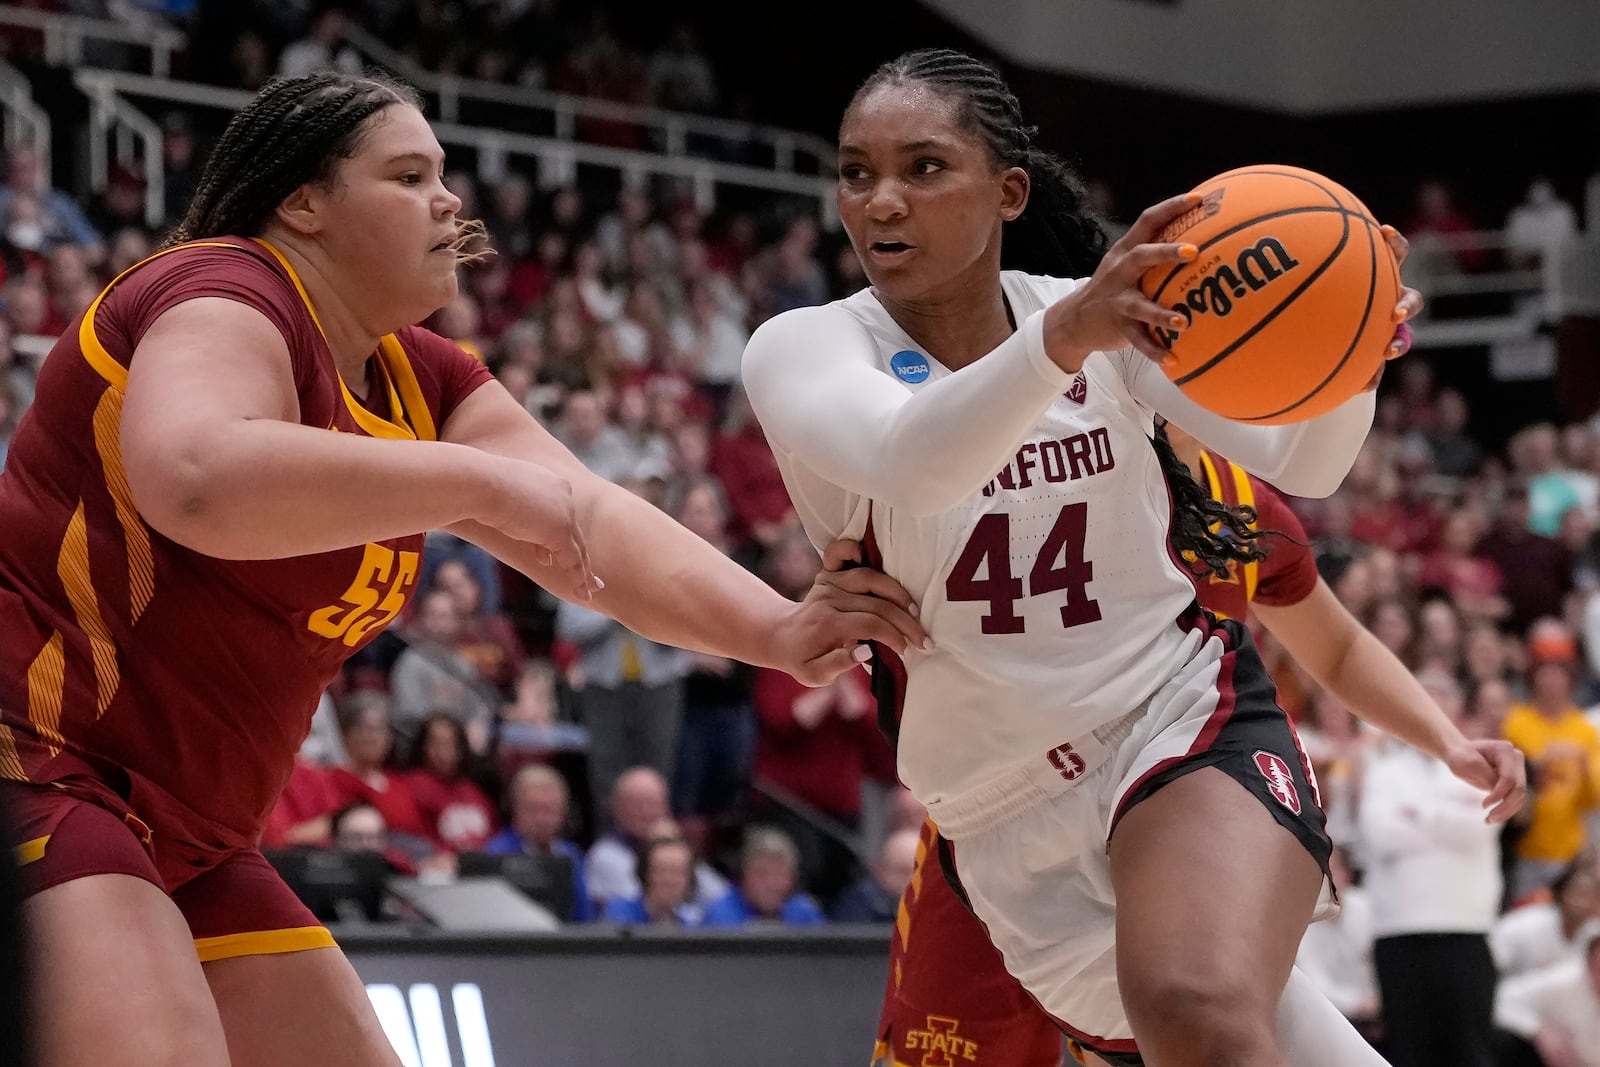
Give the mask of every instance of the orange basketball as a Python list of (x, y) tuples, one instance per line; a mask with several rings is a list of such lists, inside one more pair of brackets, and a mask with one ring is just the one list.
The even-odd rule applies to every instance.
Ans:
[(1232, 169), (1195, 187), (1202, 201), (1166, 228), (1159, 240), (1192, 242), (1199, 250), (1194, 261), (1151, 269), (1140, 281), (1143, 293), (1187, 320), (1183, 329), (1151, 328), (1158, 342), (1177, 358), (1163, 370), (1189, 397), (1215, 413), (1241, 421), (1269, 424), (1299, 422), (1330, 411), (1362, 390), (1383, 362), (1396, 329), (1392, 316), (1401, 291), (1398, 265), (1372, 215), (1350, 191), (1321, 174), (1290, 166), (1267, 164)]

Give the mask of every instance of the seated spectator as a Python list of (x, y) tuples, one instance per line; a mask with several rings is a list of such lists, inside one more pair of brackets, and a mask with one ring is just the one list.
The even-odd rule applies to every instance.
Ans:
[[(8, 220), (7, 239), (13, 246), (30, 248), (41, 253), (61, 242), (76, 244), (84, 249), (90, 264), (97, 266), (104, 260), (105, 250), (102, 235), (94, 228), (73, 196), (51, 184), (51, 176), (45, 173), (43, 161), (31, 147), (19, 143), (8, 150), (6, 161), (6, 182), (0, 189), (0, 216)], [(13, 208), (13, 201), (24, 197), (36, 200), (39, 210), (26, 219), (28, 232), (13, 232), (11, 227), (24, 220)]]
[(589, 922), (595, 918), (596, 909), (585, 875), (585, 859), (582, 849), (564, 836), (570, 822), (570, 792), (566, 781), (557, 771), (545, 764), (531, 763), (523, 766), (509, 781), (506, 790), (507, 825), (485, 843), (482, 851), (494, 855), (524, 854), (534, 856), (555, 854), (566, 857), (572, 863), (574, 887), (573, 922)]
[(656, 836), (646, 841), (640, 852), (637, 864), (637, 876), (642, 888), (637, 896), (610, 899), (606, 904), (603, 917), (606, 921), (626, 925), (662, 925), (692, 927), (701, 925), (705, 910), (694, 902), (694, 870), (696, 859), (689, 843), (679, 836)]
[(444, 589), (433, 589), (418, 600), (415, 616), (403, 631), (408, 645), (396, 659), (390, 674), (394, 730), (403, 745), (410, 745), (422, 720), (435, 711), (445, 711), (457, 717), (466, 727), (475, 752), (484, 750), (493, 707), (487, 687), (475, 667), (457, 649), (466, 629), (454, 596)]
[(782, 831), (769, 827), (756, 826), (748, 829), (741, 853), (739, 882), (705, 909), (705, 926), (746, 926), (762, 923), (777, 923), (787, 926), (813, 926), (825, 923), (825, 916), (815, 900), (807, 894), (797, 891), (799, 853), (793, 841)]
[(1434, 470), (1440, 475), (1451, 478), (1465, 478), (1475, 473), (1483, 454), (1483, 445), (1467, 429), (1470, 412), (1465, 398), (1458, 390), (1446, 388), (1439, 391), (1434, 402), (1432, 424), (1424, 436), (1432, 453)]
[(1531, 794), (1527, 827), (1517, 846), (1518, 862), (1511, 894), (1514, 901), (1546, 887), (1585, 847), (1587, 814), (1600, 804), (1600, 734), (1574, 701), (1578, 662), (1576, 641), (1564, 624), (1554, 618), (1538, 621), (1530, 632), (1528, 647), (1529, 699), (1512, 707), (1503, 726), (1504, 736), (1523, 752), (1529, 762)]
[(1514, 478), (1506, 486), (1500, 509), (1491, 526), (1480, 539), (1473, 553), (1492, 562), (1503, 575), (1514, 575), (1517, 580), (1507, 582), (1502, 592), (1509, 604), (1509, 612), (1502, 622), (1513, 632), (1525, 632), (1534, 619), (1544, 616), (1562, 616), (1565, 600), (1572, 587), (1573, 560), (1568, 549), (1557, 540), (1534, 532), (1530, 525), (1529, 489), (1526, 481)]
[[(1531, 1048), (1542, 1067), (1600, 1067), (1600, 922), (1585, 929), (1574, 957), (1541, 971), (1506, 980), (1496, 998), (1494, 1022), (1501, 1029)], [(1506, 1055), (1501, 1061), (1508, 1066), (1530, 1060), (1517, 1061)]]
[(440, 563), (433, 573), (431, 588), (441, 589), (450, 594), (462, 623), (455, 649), (476, 668), (484, 680), (506, 696), (510, 696), (526, 656), (522, 643), (510, 621), (504, 614), (485, 606), (483, 580), (465, 559), (449, 558)]
[(359, 802), (372, 805), (384, 817), (390, 844), (417, 860), (435, 852), (429, 829), (404, 779), (392, 770), (394, 738), (390, 723), (388, 697), (376, 690), (356, 690), (340, 704), (339, 719), (346, 758), (343, 764), (330, 770), (328, 777), (341, 808)]
[(278, 57), (277, 72), (280, 76), (299, 76), (323, 69), (337, 69), (349, 74), (359, 74), (362, 66), (360, 55), (345, 41), (351, 19), (345, 4), (322, 2), (316, 5), (307, 22), (304, 35), (288, 44)]
[(307, 758), (303, 745), (290, 776), (265, 824), (260, 843), (262, 848), (280, 848), (300, 846), (328, 846), (332, 839), (332, 816), (341, 806), (340, 795), (331, 782), (327, 768)]
[(731, 513), (729, 536), (737, 544), (748, 540), (770, 548), (796, 527), (797, 520), (771, 448), (742, 388), (735, 388), (727, 399), (727, 416), (721, 433), (714, 441), (708, 470), (724, 487)]
[(1490, 930), (1490, 946), (1501, 980), (1541, 970), (1570, 957), (1576, 951), (1578, 934), (1584, 927), (1600, 918), (1600, 852), (1590, 849), (1569, 865), (1549, 888), (1548, 899), (1516, 906), (1499, 917)]
[(1505, 618), (1511, 607), (1502, 594), (1504, 576), (1496, 564), (1475, 552), (1480, 533), (1478, 514), (1473, 510), (1462, 506), (1450, 512), (1444, 520), (1439, 544), (1435, 550), (1423, 556), (1416, 580), (1419, 591), (1425, 594), (1438, 593), (1448, 596), (1463, 614), (1476, 621), (1493, 621)]
[(494, 804), (481, 786), (469, 772), (472, 757), (464, 728), (458, 719), (447, 713), (435, 713), (423, 721), (409, 755), (405, 781), (434, 843), (440, 847), (459, 853), (478, 851), (499, 828)]
[[(612, 828), (591, 845), (585, 859), (585, 870), (590, 892), (600, 906), (613, 899), (638, 897), (641, 893), (637, 872), (638, 851), (669, 815), (667, 782), (659, 772), (650, 767), (636, 766), (626, 771), (616, 780), (611, 797)], [(694, 901), (702, 906), (723, 896), (729, 884), (705, 862), (696, 864)]]
[(839, 894), (833, 901), (827, 917), (836, 922), (863, 923), (892, 923), (896, 919), (900, 898), (909, 883), (916, 866), (920, 835), (916, 829), (902, 829), (887, 836), (871, 869)]

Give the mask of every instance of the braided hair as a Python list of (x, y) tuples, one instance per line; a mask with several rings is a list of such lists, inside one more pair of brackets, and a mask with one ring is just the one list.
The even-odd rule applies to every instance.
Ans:
[[(254, 99), (233, 116), (207, 160), (184, 216), (160, 244), (162, 249), (192, 241), (232, 234), (249, 236), (259, 232), (281, 202), (303, 184), (329, 182), (338, 164), (356, 153), (374, 115), (393, 104), (423, 109), (423, 99), (413, 87), (375, 70), (357, 76), (328, 69), (301, 76), (276, 76), (260, 89)], [(463, 221), (461, 231), (480, 230), (482, 225)]]
[[(1094, 272), (1110, 244), (1103, 222), (1091, 208), (1084, 183), (1065, 161), (1034, 143), (1037, 128), (1023, 123), (1020, 102), (993, 66), (957, 50), (935, 48), (910, 51), (879, 66), (856, 90), (851, 106), (875, 89), (888, 84), (914, 82), (929, 86), (957, 104), (959, 121), (982, 140), (998, 166), (1024, 168), (1031, 178), (1026, 210), (1005, 225), (1001, 254), (1001, 268), (1061, 277), (1087, 277)], [(1264, 559), (1265, 549), (1254, 543), (1260, 533), (1252, 527), (1256, 517), (1252, 508), (1234, 508), (1214, 499), (1172, 449), (1163, 429), (1158, 429), (1152, 442), (1173, 498), (1174, 516), (1169, 535), (1174, 548), (1190, 561), (1197, 576), (1227, 574), (1230, 563)]]

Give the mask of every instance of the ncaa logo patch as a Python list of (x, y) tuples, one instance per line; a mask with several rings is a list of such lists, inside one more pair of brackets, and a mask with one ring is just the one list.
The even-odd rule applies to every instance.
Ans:
[(891, 369), (899, 379), (909, 384), (920, 384), (930, 377), (931, 369), (927, 357), (913, 350), (902, 350), (894, 354), (890, 360)]
[(1297, 816), (1302, 813), (1302, 805), (1290, 769), (1283, 759), (1269, 752), (1258, 750), (1253, 755), (1254, 763), (1267, 782), (1269, 790), (1276, 799)]

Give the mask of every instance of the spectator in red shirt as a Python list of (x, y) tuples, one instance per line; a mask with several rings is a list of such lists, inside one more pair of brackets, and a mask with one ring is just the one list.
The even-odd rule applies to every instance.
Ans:
[(1492, 621), (1504, 618), (1509, 611), (1509, 604), (1502, 595), (1504, 576), (1493, 562), (1474, 553), (1481, 527), (1477, 514), (1467, 508), (1458, 508), (1449, 514), (1444, 523), (1438, 548), (1424, 557), (1417, 575), (1419, 591), (1444, 593), (1469, 619)]
[(346, 763), (329, 771), (329, 780), (341, 809), (358, 801), (371, 804), (382, 814), (389, 833), (389, 843), (419, 860), (435, 852), (429, 831), (413, 796), (401, 777), (394, 773), (391, 764), (394, 743), (388, 697), (380, 691), (365, 689), (352, 692), (339, 706), (339, 722), (346, 755)]
[[(753, 803), (752, 819), (778, 825), (794, 839), (801, 852), (801, 880), (810, 892), (829, 900), (859, 873), (856, 859), (837, 837), (819, 830), (814, 820), (792, 810), (794, 801), (846, 831), (855, 832), (860, 819), (863, 786), (868, 777), (880, 775), (893, 764), (886, 754), (889, 746), (878, 727), (875, 706), (864, 671), (849, 671), (824, 688), (809, 688), (776, 670), (758, 669), (751, 692), (759, 723), (754, 769), (757, 797)], [(804, 535), (795, 535), (777, 546), (769, 563), (769, 581), (788, 596), (809, 587), (820, 561)]]
[(1503, 574), (1515, 577), (1502, 589), (1510, 609), (1505, 621), (1512, 632), (1524, 633), (1534, 619), (1544, 616), (1563, 616), (1565, 598), (1572, 586), (1572, 554), (1561, 542), (1534, 532), (1529, 526), (1530, 504), (1527, 484), (1519, 480), (1507, 485), (1499, 514), (1490, 530), (1480, 539), (1475, 553), (1495, 564)]
[(332, 838), (331, 822), (333, 814), (341, 807), (339, 792), (332, 785), (327, 768), (302, 757), (298, 758), (290, 778), (268, 818), (260, 841), (263, 848), (279, 848), (299, 846), (329, 846)]
[(796, 516), (774, 456), (765, 435), (742, 389), (735, 389), (729, 398), (729, 415), (723, 431), (713, 445), (709, 470), (724, 486), (731, 510), (730, 536), (737, 541), (753, 540), (764, 546), (774, 545), (796, 524)]
[(412, 748), (404, 783), (411, 793), (428, 834), (437, 846), (457, 853), (478, 851), (498, 830), (498, 818), (491, 798), (469, 772), (470, 751), (464, 726), (453, 715), (439, 713), (428, 716), (422, 723)]

